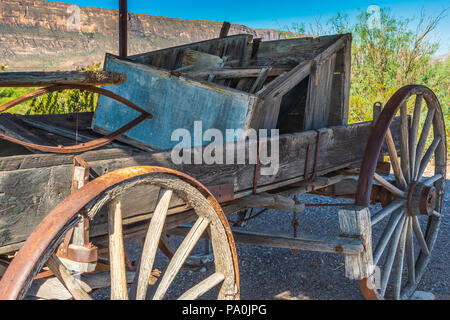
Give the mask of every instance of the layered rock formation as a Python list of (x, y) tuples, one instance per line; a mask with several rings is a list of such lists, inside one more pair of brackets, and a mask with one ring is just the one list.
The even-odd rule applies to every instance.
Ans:
[[(40, 0), (0, 0), (0, 65), (8, 65), (8, 70), (63, 70), (102, 61), (105, 52), (118, 53), (118, 10), (89, 7), (82, 7), (78, 9), (70, 4)], [(146, 52), (166, 47), (213, 38), (219, 35), (222, 23), (217, 21), (190, 20), (129, 13), (129, 54)], [(251, 29), (243, 25), (232, 24), (230, 34), (246, 33), (268, 40), (280, 39), (280, 33), (276, 30)]]

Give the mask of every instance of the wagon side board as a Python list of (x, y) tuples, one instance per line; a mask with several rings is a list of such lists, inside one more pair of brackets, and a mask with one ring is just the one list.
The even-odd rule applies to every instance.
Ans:
[[(69, 164), (56, 165), (56, 163), (68, 163), (68, 156), (40, 154), (0, 158), (0, 168), (4, 170), (0, 172), (0, 248), (0, 253), (8, 252), (19, 243), (23, 242), (45, 216), (70, 193), (73, 166)], [(108, 158), (104, 160), (96, 161), (92, 157), (88, 157), (92, 168), (98, 176), (117, 169), (133, 166), (161, 166), (175, 169), (192, 176), (207, 186), (226, 184), (233, 184), (235, 194), (245, 195), (252, 191), (255, 165), (174, 165), (171, 159), (171, 151), (140, 154), (128, 157), (124, 155), (120, 158)], [(372, 127), (372, 123), (368, 122), (347, 126), (339, 126), (321, 130), (321, 140), (317, 171), (318, 175), (323, 175), (361, 162)], [(303, 180), (308, 145), (316, 146), (317, 132), (309, 131), (300, 133), (283, 135), (279, 139), (279, 172), (271, 176), (258, 175), (258, 187), (266, 191), (298, 182)], [(151, 198), (147, 190), (142, 190), (126, 200), (124, 215), (128, 217), (150, 212), (151, 210), (143, 199)], [(396, 119), (391, 127), (394, 137), (399, 137), (399, 120)], [(114, 153), (113, 150), (100, 152)], [(20, 162), (25, 165), (21, 170)], [(31, 169), (29, 160), (34, 165)]]
[[(227, 129), (248, 129), (253, 108), (258, 98), (253, 95), (207, 82), (198, 81), (170, 73), (170, 72), (139, 63), (132, 62), (107, 54), (105, 65), (105, 70), (113, 70), (127, 75), (128, 80), (125, 84), (112, 88), (111, 91), (133, 101), (154, 116), (129, 131), (120, 140), (139, 147), (143, 145), (150, 147), (154, 150), (168, 150), (174, 148), (179, 142), (177, 135), (172, 141), (172, 134), (178, 129), (184, 129), (193, 134), (195, 121), (201, 120), (202, 130), (217, 129), (225, 133)], [(104, 134), (110, 133), (127, 124), (139, 116), (137, 112), (124, 107), (119, 103), (105, 97), (100, 97), (93, 121), (92, 130)]]
[[(298, 123), (295, 131), (304, 131), (323, 128), (329, 125), (346, 125), (348, 121), (348, 114), (350, 82), (351, 50), (351, 34), (337, 36), (321, 37), (314, 39), (297, 39), (278, 41), (281, 48), (273, 45), (272, 57), (276, 57), (284, 52), (283, 47), (296, 44), (300, 53), (290, 55), (298, 64), (290, 71), (280, 76), (263, 88), (257, 95), (263, 101), (256, 110), (252, 120), (252, 128), (276, 128), (280, 117), (281, 107), (284, 97), (289, 97), (302, 81), (308, 81), (308, 85), (306, 90), (307, 98), (304, 106), (299, 106), (293, 111), (297, 113), (301, 111), (303, 120)], [(300, 46), (302, 42), (309, 44), (314, 50), (308, 50)], [(301, 99), (301, 95), (295, 94), (293, 98)], [(271, 60), (267, 57), (263, 60), (267, 63)], [(260, 43), (264, 47), (268, 44)], [(272, 46), (267, 46), (266, 51)], [(263, 56), (270, 55), (266, 52)]]
[(127, 57), (129, 59), (136, 62), (154, 66), (168, 70), (174, 70), (181, 67), (185, 49), (186, 50), (192, 50), (206, 53), (222, 57), (227, 56), (229, 61), (236, 61), (235, 66), (241, 66), (246, 54), (248, 45), (251, 41), (253, 37), (252, 35), (243, 34), (239, 35), (235, 35), (224, 38), (213, 39), (195, 43), (183, 45), (179, 46), (141, 54)]

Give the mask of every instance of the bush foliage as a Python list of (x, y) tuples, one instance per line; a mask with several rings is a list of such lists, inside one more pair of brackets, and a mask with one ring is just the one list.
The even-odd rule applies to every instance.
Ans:
[[(378, 101), (385, 104), (392, 95), (403, 86), (410, 84), (422, 84), (434, 91), (440, 101), (446, 123), (447, 137), (450, 133), (450, 98), (449, 94), (450, 84), (450, 64), (449, 59), (441, 60), (432, 58), (440, 46), (431, 40), (431, 36), (437, 25), (446, 15), (445, 10), (436, 16), (426, 16), (423, 11), (419, 12), (419, 17), (414, 20), (417, 24), (416, 29), (411, 29), (412, 19), (394, 17), (389, 9), (380, 9), (380, 20), (377, 28), (370, 28), (368, 21), (371, 17), (368, 13), (363, 11), (359, 12), (355, 23), (350, 23), (351, 19), (348, 15), (339, 13), (327, 22), (325, 26), (320, 21), (320, 16), (311, 24), (294, 24), (288, 31), (315, 36), (331, 34), (353, 33), (350, 105), (350, 112), (349, 117), (350, 123), (373, 120), (373, 104)], [(410, 102), (409, 108), (413, 108), (413, 101)], [(420, 118), (425, 119), (425, 114)], [(424, 107), (423, 112), (427, 112)], [(446, 143), (450, 143), (449, 138)]]

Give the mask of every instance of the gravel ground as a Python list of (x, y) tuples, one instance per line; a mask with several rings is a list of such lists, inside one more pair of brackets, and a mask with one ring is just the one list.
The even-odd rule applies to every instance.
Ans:
[[(344, 257), (336, 254), (305, 252), (296, 253), (291, 250), (259, 247), (237, 244), (241, 284), (241, 300), (271, 300), (275, 299), (292, 300), (359, 300), (364, 298), (357, 282), (346, 279), (344, 275)], [(431, 292), (440, 300), (446, 300), (450, 298), (448, 265), (449, 261), (450, 216), (449, 212), (450, 192), (450, 185), (447, 179), (443, 220), (439, 236), (434, 251), (432, 260), (420, 285), (419, 290)], [(300, 225), (299, 232), (329, 235), (338, 235), (337, 207), (319, 207), (317, 208), (308, 208), (306, 212), (299, 214)], [(206, 269), (184, 268), (176, 278), (173, 285), (168, 293), (167, 298), (175, 298), (183, 292), (197, 283), (213, 272), (213, 268), (209, 265)], [(292, 232), (292, 214), (278, 211), (270, 211), (261, 217), (248, 223), (246, 229), (262, 229), (273, 228), (279, 231)], [(325, 203), (342, 202), (347, 200), (335, 200), (325, 197), (310, 195), (302, 195), (299, 200), (309, 203)], [(164, 255), (159, 253), (155, 264), (161, 271), (167, 266), (168, 260)], [(136, 259), (138, 250), (137, 244), (128, 244), (127, 249), (132, 260)], [(103, 290), (97, 293), (97, 298), (108, 298), (108, 290)], [(210, 292), (203, 299), (214, 299), (214, 292)], [(374, 231), (374, 237), (379, 236), (382, 225)]]

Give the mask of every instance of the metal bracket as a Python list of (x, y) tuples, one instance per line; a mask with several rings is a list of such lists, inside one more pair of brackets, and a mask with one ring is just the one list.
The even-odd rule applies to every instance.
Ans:
[[(75, 271), (83, 272), (94, 271), (98, 257), (98, 248), (93, 245), (89, 240), (89, 218), (83, 218), (82, 222), (77, 226), (68, 231), (62, 243), (57, 250), (57, 257), (62, 258), (63, 263), (67, 261), (66, 266)], [(73, 193), (88, 183), (90, 174), (90, 165), (85, 160), (80, 157), (75, 157), (71, 190)]]

